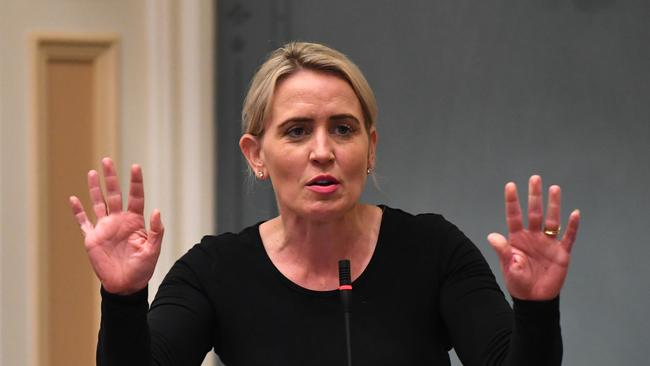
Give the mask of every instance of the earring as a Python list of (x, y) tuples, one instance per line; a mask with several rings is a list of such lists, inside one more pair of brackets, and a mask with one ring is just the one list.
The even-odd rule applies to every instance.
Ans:
[(367, 175), (370, 175), (372, 171), (372, 169), (371, 168), (367, 168), (367, 172), (366, 170)]
[(264, 172), (262, 171), (258, 171), (257, 174), (260, 179), (262, 179), (264, 176)]

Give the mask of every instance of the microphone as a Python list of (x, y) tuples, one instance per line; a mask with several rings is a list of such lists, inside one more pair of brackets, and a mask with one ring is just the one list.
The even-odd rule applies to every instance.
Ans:
[(350, 317), (351, 312), (350, 307), (352, 291), (350, 261), (346, 259), (338, 261), (339, 269), (339, 291), (341, 299), (344, 316), (346, 341), (347, 359), (347, 365), (352, 366), (351, 350)]

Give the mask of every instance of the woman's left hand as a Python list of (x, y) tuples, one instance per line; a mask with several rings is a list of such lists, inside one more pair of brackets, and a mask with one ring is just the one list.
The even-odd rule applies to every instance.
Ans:
[(550, 186), (547, 210), (545, 219), (543, 213), (542, 182), (540, 176), (534, 175), (529, 179), (528, 212), (528, 229), (524, 228), (522, 221), (522, 214), (515, 184), (511, 182), (505, 185), (506, 219), (509, 233), (507, 240), (503, 235), (496, 233), (488, 234), (488, 240), (498, 255), (506, 286), (512, 297), (524, 300), (549, 300), (558, 296), (565, 280), (569, 265), (571, 249), (577, 234), (581, 214), (577, 209), (571, 213), (566, 230), (561, 240), (556, 238), (561, 226), (560, 210), (561, 202), (561, 191), (559, 186)]

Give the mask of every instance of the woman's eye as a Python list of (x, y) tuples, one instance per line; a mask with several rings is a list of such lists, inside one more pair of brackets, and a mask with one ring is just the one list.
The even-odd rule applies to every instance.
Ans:
[(298, 138), (303, 136), (306, 134), (306, 130), (304, 127), (296, 126), (287, 130), (286, 135), (292, 138)]
[(335, 128), (335, 133), (338, 135), (344, 136), (348, 135), (352, 132), (352, 128), (348, 125), (337, 125)]

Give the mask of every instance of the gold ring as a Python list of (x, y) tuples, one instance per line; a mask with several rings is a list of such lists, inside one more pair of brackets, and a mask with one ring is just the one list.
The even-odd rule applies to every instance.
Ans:
[(559, 233), (561, 229), (560, 227), (556, 228), (557, 229), (552, 229), (544, 227), (543, 231), (545, 235), (552, 236), (557, 236)]

